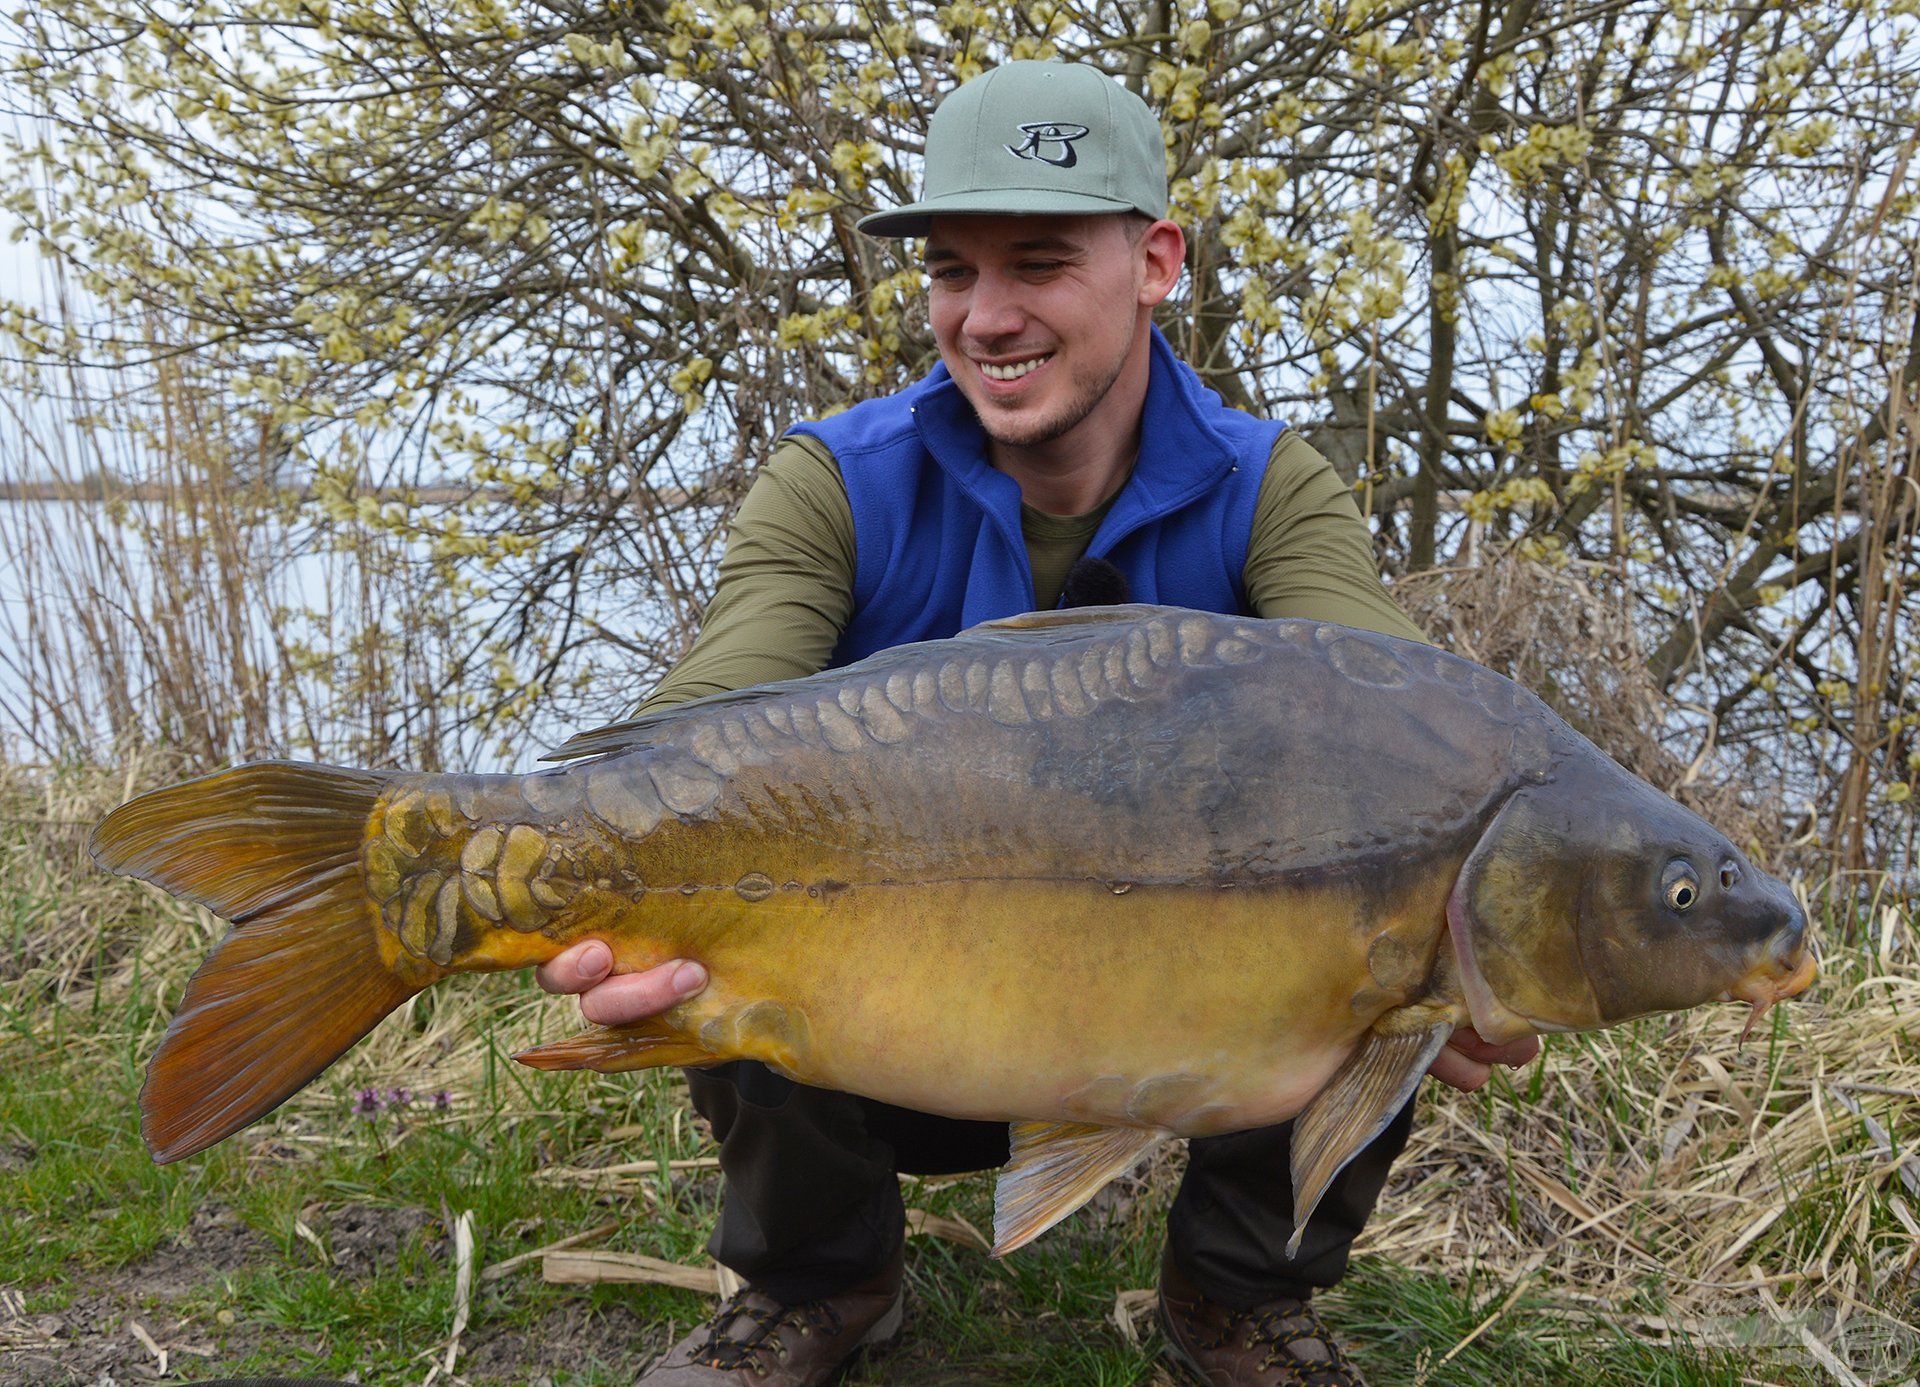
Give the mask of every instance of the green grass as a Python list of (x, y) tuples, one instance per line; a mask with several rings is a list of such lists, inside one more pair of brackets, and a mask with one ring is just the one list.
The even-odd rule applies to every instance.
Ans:
[[(672, 1122), (683, 1093), (671, 1075), (632, 1080), (492, 1073), (492, 1104), (464, 1101), (453, 1115), (370, 1121), (351, 1114), (351, 1089), (327, 1081), (266, 1144), (253, 1133), (172, 1167), (153, 1166), (137, 1138), (136, 1096), (150, 1017), (133, 1001), (118, 1009), (68, 1011), (44, 1002), (37, 1039), (13, 1027), (0, 1052), (0, 1125), (17, 1154), (0, 1176), (0, 1260), (34, 1316), (106, 1299), (151, 1330), (185, 1320), (165, 1341), (214, 1348), (214, 1358), (175, 1358), (196, 1373), (359, 1373), (365, 1382), (418, 1381), (448, 1337), (454, 1293), (447, 1216), (473, 1211), (481, 1266), (617, 1217), (630, 1220), (601, 1246), (698, 1264), (714, 1205), (711, 1178), (671, 1188), (657, 1181), (658, 1204), (537, 1178), (542, 1163), (691, 1156), (702, 1150), (690, 1124)], [(1000, 1381), (1080, 1387), (1154, 1380), (1152, 1325), (1142, 1321), (1143, 1349), (1127, 1343), (1111, 1320), (1116, 1292), (1152, 1285), (1164, 1188), (1112, 1209), (1101, 1226), (1066, 1230), (1001, 1263), (950, 1242), (916, 1239), (910, 1257), (914, 1311), (908, 1340), (855, 1375), (854, 1383)], [(1541, 1319), (1547, 1298), (1523, 1292), (1493, 1325), (1447, 1363), (1439, 1361), (1509, 1297), (1509, 1284), (1466, 1267), (1453, 1279), (1363, 1258), (1347, 1282), (1323, 1302), (1376, 1382), (1726, 1384), (1755, 1380), (1752, 1355), (1646, 1344), (1594, 1315)], [(668, 1333), (703, 1313), (702, 1298), (666, 1288), (545, 1286), (532, 1268), (480, 1287), (464, 1342), (470, 1347), (545, 1336), (563, 1322), (578, 1339), (574, 1363), (552, 1374), (558, 1384), (624, 1383)], [(407, 1211), (389, 1252), (342, 1262), (326, 1231), (332, 1212)], [(910, 1204), (987, 1225), (991, 1185), (979, 1178), (909, 1188)], [(227, 1211), (222, 1241), (182, 1249), (206, 1209)], [(527, 1354), (474, 1381), (528, 1381)], [(598, 1134), (615, 1125), (645, 1129), (611, 1153)], [(143, 1285), (142, 1267), (165, 1258), (166, 1286)], [(1791, 1367), (1758, 1380), (1814, 1381)], [(297, 1232), (307, 1222), (321, 1246)]]
[[(0, 1126), (14, 1153), (0, 1173), (0, 1260), (6, 1284), (25, 1291), (28, 1315), (55, 1312), (103, 1294), (129, 1310), (184, 1316), (193, 1331), (181, 1339), (224, 1350), (211, 1365), (224, 1372), (359, 1371), (370, 1382), (422, 1374), (418, 1355), (444, 1344), (452, 1317), (453, 1275), (448, 1218), (471, 1210), (481, 1266), (632, 1211), (633, 1222), (601, 1246), (696, 1261), (712, 1214), (711, 1192), (695, 1188), (656, 1209), (534, 1177), (543, 1164), (590, 1148), (603, 1125), (657, 1124), (659, 1135), (632, 1143), (641, 1151), (695, 1155), (699, 1143), (685, 1124), (676, 1147), (669, 1110), (680, 1100), (670, 1076), (630, 1084), (624, 1109), (593, 1111), (585, 1091), (598, 1086), (534, 1076), (501, 1092), (494, 1106), (440, 1115), (418, 1102), (405, 1119), (356, 1117), (350, 1090), (329, 1085), (265, 1146), (255, 1133), (173, 1166), (155, 1166), (137, 1138), (139, 1054), (127, 1039), (146, 1030), (135, 1015), (60, 1014), (49, 1004), (44, 1042), (12, 1034), (0, 1049)], [(546, 1317), (574, 1305), (625, 1307), (647, 1325), (686, 1321), (701, 1309), (698, 1298), (665, 1289), (546, 1287), (534, 1268), (480, 1289), (468, 1338), (513, 1327), (536, 1332)], [(343, 1266), (327, 1233), (331, 1214), (343, 1208), (374, 1224), (380, 1250)], [(180, 1247), (204, 1210), (219, 1210), (249, 1238), (227, 1227), (216, 1246)], [(169, 1266), (163, 1295), (143, 1286), (142, 1267), (165, 1255)], [(379, 1227), (382, 1212), (393, 1217), (395, 1233)], [(589, 1372), (581, 1382), (625, 1380)]]

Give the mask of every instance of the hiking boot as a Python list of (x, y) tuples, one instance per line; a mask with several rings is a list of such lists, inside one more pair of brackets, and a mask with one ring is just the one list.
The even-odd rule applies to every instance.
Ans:
[(1203, 1387), (1364, 1387), (1364, 1380), (1315, 1312), (1309, 1298), (1279, 1296), (1242, 1311), (1210, 1301), (1175, 1268), (1170, 1257), (1163, 1257), (1159, 1286), (1158, 1319), (1169, 1356)]
[(637, 1387), (817, 1387), (837, 1380), (862, 1348), (890, 1339), (899, 1329), (903, 1316), (903, 1251), (870, 1280), (830, 1296), (789, 1305), (749, 1286), (726, 1299), (709, 1320), (679, 1342), (639, 1378)]

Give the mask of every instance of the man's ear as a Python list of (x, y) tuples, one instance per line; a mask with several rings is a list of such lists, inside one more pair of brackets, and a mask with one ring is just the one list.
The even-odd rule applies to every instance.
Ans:
[(1177, 284), (1184, 264), (1185, 248), (1184, 234), (1178, 224), (1170, 220), (1160, 218), (1143, 231), (1138, 244), (1145, 261), (1145, 272), (1137, 300), (1144, 307), (1156, 306), (1171, 293)]

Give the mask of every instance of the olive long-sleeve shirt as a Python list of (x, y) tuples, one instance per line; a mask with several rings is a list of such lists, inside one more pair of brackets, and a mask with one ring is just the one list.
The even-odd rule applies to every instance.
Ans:
[[(642, 703), (643, 710), (822, 670), (853, 613), (855, 541), (853, 516), (838, 465), (820, 441), (799, 435), (784, 438), (771, 454), (735, 516), (714, 594), (696, 642)], [(1258, 495), (1242, 582), (1256, 616), (1318, 619), (1419, 641), (1426, 638), (1389, 597), (1378, 576), (1369, 536), (1349, 490), (1327, 460), (1291, 429), (1278, 439)], [(1064, 518), (1022, 506), (1022, 528), (1041, 608), (1054, 605), (1071, 566), (1084, 554), (1112, 500), (1086, 514)]]

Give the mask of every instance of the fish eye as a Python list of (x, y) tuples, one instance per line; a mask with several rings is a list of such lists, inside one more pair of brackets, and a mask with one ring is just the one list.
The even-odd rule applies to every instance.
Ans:
[(1676, 860), (1668, 865), (1662, 877), (1662, 894), (1666, 905), (1675, 912), (1684, 913), (1696, 904), (1700, 895), (1700, 885), (1699, 878), (1690, 864), (1683, 860)]

